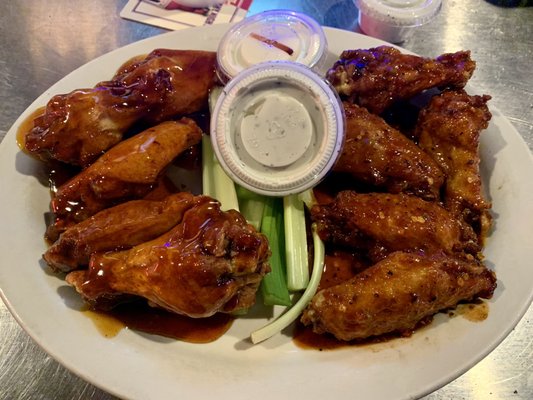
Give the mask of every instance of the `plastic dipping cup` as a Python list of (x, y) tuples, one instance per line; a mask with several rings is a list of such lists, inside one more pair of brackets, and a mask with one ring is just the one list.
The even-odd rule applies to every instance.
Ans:
[(261, 13), (245, 19), (232, 27), (223, 37), (219, 44), (217, 54), (217, 67), (219, 79), (225, 83), (241, 71), (258, 63), (272, 61), (291, 61), (301, 63), (311, 68), (319, 67), (326, 56), (327, 42), (322, 27), (313, 19), (303, 14), (286, 10), (274, 10)]
[(358, 20), (360, 29), (366, 34), (393, 43), (401, 43), (409, 37), (416, 27), (426, 24), (434, 18), (440, 10), (442, 4), (442, 0), (354, 0), (355, 5), (359, 8), (359, 15)]
[(304, 191), (318, 184), (333, 166), (341, 153), (344, 140), (344, 110), (337, 94), (328, 82), (307, 67), (297, 63), (281, 62), (261, 63), (243, 71), (227, 84), (215, 105), (211, 125), (211, 139), (216, 156), (225, 172), (238, 184), (257, 193), (273, 196), (283, 196)]

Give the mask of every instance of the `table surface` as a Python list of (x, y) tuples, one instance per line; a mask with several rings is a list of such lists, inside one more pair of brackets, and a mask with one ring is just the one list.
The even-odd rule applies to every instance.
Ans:
[[(121, 19), (119, 13), (127, 1), (12, 0), (0, 2), (0, 139), (4, 136), (19, 115), (45, 90), (68, 73), (92, 59), (129, 43), (165, 32), (161, 29)], [(493, 94), (491, 105), (498, 108), (511, 122), (533, 151), (533, 7), (519, 8), (499, 7), (482, 0), (450, 0), (444, 2), (441, 13), (429, 24), (420, 28), (402, 46), (414, 52), (429, 56), (469, 48), (478, 66), (471, 84), (484, 93)], [(39, 348), (14, 320), (4, 304), (0, 302), (0, 399), (111, 399), (115, 398), (72, 374)], [(533, 399), (533, 331), (532, 326), (533, 308), (531, 306), (516, 328), (491, 354), (459, 378), (433, 393), (423, 399)], [(292, 9), (312, 16), (323, 25), (357, 31), (357, 10), (351, 0), (282, 1), (254, 0), (249, 14), (276, 8)]]

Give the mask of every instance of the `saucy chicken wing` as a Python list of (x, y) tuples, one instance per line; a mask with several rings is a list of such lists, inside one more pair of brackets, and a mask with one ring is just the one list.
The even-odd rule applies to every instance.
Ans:
[(311, 207), (311, 219), (317, 223), (320, 236), (324, 241), (368, 252), (368, 257), (375, 262), (395, 251), (420, 250), (429, 252), (442, 250), (449, 254), (458, 251), (466, 251), (475, 253), (479, 250), (474, 232), (455, 218), (446, 210), (437, 203), (425, 201), (417, 197), (404, 194), (393, 194), (381, 193), (359, 194), (352, 191), (344, 191), (339, 193), (332, 203)]
[(346, 137), (343, 150), (335, 166), (334, 171), (348, 173), (356, 179), (365, 183), (382, 188), (391, 193), (408, 192), (424, 198), (433, 200), (438, 198), (440, 194), (440, 188), (444, 181), (444, 175), (437, 163), (413, 142), (398, 131), (390, 126), (380, 117), (369, 112), (365, 108), (344, 102), (344, 106), (346, 118)]
[(346, 50), (341, 54), (340, 58), (327, 73), (327, 78), (342, 97), (367, 108), (373, 113), (380, 114), (396, 101), (408, 99), (428, 89), (438, 87), (463, 87), (472, 75), (475, 68), (475, 62), (471, 60), (469, 51), (461, 51), (456, 53), (444, 54), (435, 59), (425, 58), (413, 55), (403, 54), (395, 48), (387, 46), (382, 46), (369, 49)]
[(311, 325), (316, 333), (330, 332), (338, 339), (348, 341), (395, 332), (403, 334), (410, 334), (420, 321), (448, 308), (456, 306), (458, 302), (491, 297), (496, 286), (495, 274), (478, 261), (458, 258), (438, 253), (424, 255), (413, 253), (395, 252), (376, 264), (361, 272), (351, 279), (338, 285), (319, 291), (304, 312), (301, 320), (306, 325)]
[(58, 188), (57, 192), (51, 202), (51, 208), (55, 218), (54, 222), (47, 231), (47, 236), (51, 241), (55, 241), (60, 233), (69, 227), (88, 218), (101, 210), (127, 200), (142, 198), (156, 185), (165, 169), (180, 153), (201, 140), (202, 132), (192, 119), (184, 118), (179, 121), (170, 121), (162, 123), (116, 145), (90, 166)]
[(48, 264), (56, 271), (68, 272), (88, 265), (90, 257), (93, 253), (98, 252), (126, 249), (156, 238), (168, 231), (180, 222), (186, 210), (193, 206), (193, 195), (185, 192), (171, 195), (162, 201), (148, 200), (132, 200), (101, 211), (89, 218), (69, 228), (61, 234), (59, 238), (46, 252), (43, 257)]
[(123, 251), (94, 254), (91, 258), (88, 270), (75, 271), (68, 274), (65, 280), (75, 287), (85, 300), (95, 308), (108, 307), (116, 303), (124, 296), (139, 296), (145, 298), (152, 304), (176, 313), (194, 317), (206, 317), (218, 312), (229, 312), (250, 307), (254, 303), (256, 291), (262, 278), (270, 269), (268, 262), (270, 254), (267, 238), (258, 232), (234, 209), (223, 213), (218, 202), (206, 196), (197, 196), (193, 207), (186, 211), (181, 222), (168, 232), (153, 240)]
[(34, 120), (33, 127), (25, 136), (25, 147), (28, 152), (44, 160), (54, 159), (70, 164), (86, 167), (104, 152), (120, 141), (127, 130), (138, 121), (157, 123), (178, 115), (183, 115), (199, 111), (207, 106), (208, 91), (215, 84), (215, 53), (202, 51), (170, 50), (159, 49), (152, 52), (142, 60), (122, 68), (113, 80), (99, 83), (95, 88), (76, 90), (70, 93), (54, 96), (48, 103), (42, 114)]
[(446, 173), (446, 179), (444, 197), (445, 206), (450, 212), (473, 226), (482, 241), (491, 227), (490, 202), (484, 197), (479, 167), (480, 162), (479, 149), (480, 132), (487, 128), (492, 115), (487, 106), (490, 96), (470, 96), (463, 90), (450, 90), (432, 98), (430, 104), (420, 112), (419, 118), (415, 132), (419, 139), (419, 146), (432, 156)]

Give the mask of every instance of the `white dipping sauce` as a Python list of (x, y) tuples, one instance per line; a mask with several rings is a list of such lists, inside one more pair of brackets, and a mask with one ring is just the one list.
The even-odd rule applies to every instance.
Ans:
[(338, 95), (328, 82), (307, 67), (298, 63), (278, 61), (258, 64), (244, 70), (228, 83), (221, 93), (213, 111), (210, 132), (214, 151), (221, 166), (230, 177), (241, 186), (261, 194), (280, 196), (301, 192), (317, 184), (333, 166), (341, 151), (344, 139), (344, 111)]
[(291, 164), (300, 158), (308, 150), (313, 134), (312, 121), (307, 110), (302, 103), (286, 95), (281, 90), (274, 94), (263, 95), (243, 111), (246, 113), (242, 120), (240, 128), (241, 139), (246, 150), (252, 158), (264, 165), (272, 167), (282, 167)]

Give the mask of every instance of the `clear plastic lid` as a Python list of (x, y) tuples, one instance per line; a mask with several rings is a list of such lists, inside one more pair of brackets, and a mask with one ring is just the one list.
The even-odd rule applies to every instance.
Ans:
[(303, 191), (319, 183), (333, 166), (341, 152), (344, 140), (344, 109), (336, 92), (324, 79), (305, 66), (297, 63), (278, 61), (258, 64), (243, 71), (226, 85), (216, 104), (212, 117), (211, 128), (211, 139), (215, 153), (222, 167), (235, 182), (257, 193), (274, 196), (282, 196)]
[(359, 12), (392, 25), (401, 26), (418, 26), (426, 23), (433, 19), (440, 9), (442, 4), (442, 0), (355, 0), (355, 4), (359, 8)]
[(325, 35), (320, 24), (308, 16), (293, 11), (283, 10), (272, 10), (255, 15), (245, 19), (231, 28), (220, 41), (217, 53), (218, 73), (222, 82), (226, 82), (244, 69), (261, 62), (276, 61), (291, 61), (301, 63), (312, 68), (319, 65), (326, 55), (327, 43)]

